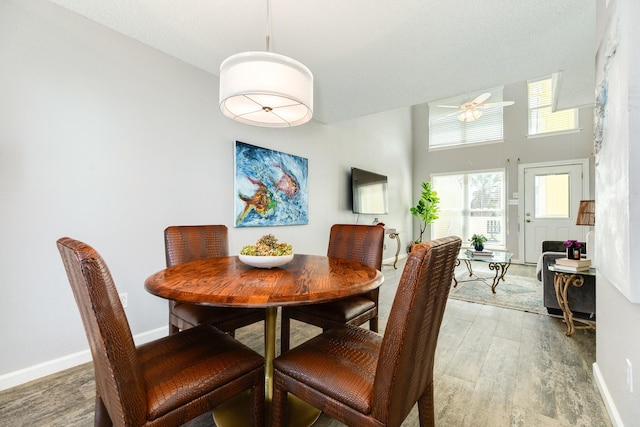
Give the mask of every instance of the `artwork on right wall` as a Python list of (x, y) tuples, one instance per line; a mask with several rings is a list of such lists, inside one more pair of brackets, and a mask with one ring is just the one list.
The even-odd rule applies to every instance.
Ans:
[(639, 154), (630, 149), (630, 141), (640, 138), (638, 127), (638, 107), (640, 103), (640, 89), (630, 77), (640, 75), (640, 62), (630, 49), (640, 42), (637, 31), (632, 29), (636, 24), (629, 21), (632, 13), (624, 8), (635, 7), (632, 2), (618, 1), (612, 14), (606, 34), (596, 56), (596, 101), (594, 113), (594, 150), (596, 170), (596, 254), (598, 273), (603, 275), (631, 302), (640, 303), (640, 282), (632, 280), (630, 267), (640, 252), (630, 246), (630, 242), (640, 240), (640, 232), (631, 233), (630, 217), (638, 218), (637, 214), (640, 210), (640, 199), (632, 196), (638, 192), (638, 181), (630, 167)]

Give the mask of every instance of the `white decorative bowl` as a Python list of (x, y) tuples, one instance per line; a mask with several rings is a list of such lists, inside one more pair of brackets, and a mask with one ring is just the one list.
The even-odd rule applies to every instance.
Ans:
[(272, 256), (259, 256), (245, 255), (239, 254), (239, 260), (243, 263), (253, 267), (262, 268), (271, 268), (280, 266), (285, 264), (289, 262), (293, 259), (294, 255)]

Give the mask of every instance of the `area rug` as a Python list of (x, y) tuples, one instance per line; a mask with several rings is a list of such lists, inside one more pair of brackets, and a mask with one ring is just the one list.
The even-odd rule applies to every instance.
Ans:
[[(504, 281), (500, 280), (494, 295), (491, 291), (491, 285), (493, 278), (493, 271), (473, 271), (481, 277), (486, 278), (487, 283), (477, 280), (459, 282), (457, 287), (451, 287), (449, 298), (512, 309), (540, 314), (548, 314), (543, 304), (543, 291), (541, 282), (533, 278), (510, 274), (507, 270)], [(471, 279), (466, 271), (456, 271), (456, 279), (461, 280), (467, 280)]]

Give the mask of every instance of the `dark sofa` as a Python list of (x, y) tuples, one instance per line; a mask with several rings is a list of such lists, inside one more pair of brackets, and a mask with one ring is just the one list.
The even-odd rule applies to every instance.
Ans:
[[(556, 315), (562, 315), (555, 292), (554, 285), (554, 272), (549, 271), (548, 264), (555, 262), (555, 259), (566, 257), (566, 249), (561, 241), (543, 241), (541, 258), (538, 263), (537, 279), (542, 281), (543, 289), (543, 303), (549, 313)], [(575, 317), (595, 319), (596, 307), (596, 300), (595, 277), (591, 276), (585, 276), (584, 284), (580, 289), (570, 285), (567, 294), (568, 302), (571, 310)], [(584, 243), (580, 251), (584, 253)]]

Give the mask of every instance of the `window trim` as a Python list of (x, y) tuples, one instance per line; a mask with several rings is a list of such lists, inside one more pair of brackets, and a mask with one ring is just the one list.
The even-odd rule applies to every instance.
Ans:
[[(497, 244), (491, 242), (487, 242), (486, 247), (491, 249), (500, 250), (506, 250), (507, 246), (507, 232), (509, 225), (508, 209), (509, 205), (507, 198), (507, 169), (502, 166), (497, 168), (493, 168), (477, 170), (461, 171), (454, 171), (430, 174), (430, 180), (434, 186), (434, 178), (461, 175), (465, 175), (465, 183), (466, 187), (463, 192), (465, 199), (462, 217), (466, 220), (471, 217), (469, 206), (470, 196), (468, 185), (469, 185), (469, 176), (495, 172), (502, 173), (502, 181), (501, 198), (502, 206), (500, 210), (502, 222), (504, 228), (500, 233), (503, 240)], [(430, 234), (433, 238), (437, 238), (435, 228), (439, 225), (437, 220), (430, 226)], [(462, 232), (470, 232), (468, 222), (462, 226)], [(466, 236), (460, 236), (463, 240), (463, 246), (468, 244)], [(435, 191), (443, 191), (441, 189)]]
[[(428, 103), (428, 135), (427, 150), (430, 151), (505, 142), (504, 133), (504, 107), (498, 107), (485, 111), (491, 111), (490, 122), (482, 122), (482, 118), (473, 122), (462, 122), (457, 119), (456, 110), (437, 108), (441, 105), (459, 105), (474, 99), (483, 93), (489, 92), (493, 96), (486, 102), (503, 102), (504, 85), (434, 101)], [(432, 145), (434, 138), (434, 123), (441, 120), (445, 116), (451, 116), (443, 121), (436, 135), (446, 135), (446, 131), (460, 133), (460, 138), (451, 143), (447, 141)], [(477, 139), (482, 137), (484, 133), (492, 139), (469, 140), (469, 133)], [(499, 126), (500, 132), (491, 129)], [(482, 132), (484, 128), (490, 130)], [(500, 113), (497, 119), (498, 108)]]
[[(554, 80), (553, 76), (546, 76), (538, 78), (527, 80), (527, 138), (535, 138), (559, 135), (579, 132), (582, 130), (580, 126), (580, 119), (579, 108), (569, 108), (561, 110), (557, 110), (555, 106), (557, 102), (556, 95), (558, 91), (557, 87), (558, 82)], [(551, 111), (551, 114), (562, 112), (573, 111), (574, 121), (574, 127), (569, 129), (556, 130), (550, 131), (531, 133), (532, 125), (531, 121), (532, 115), (532, 111), (545, 109), (550, 107)], [(534, 107), (531, 106), (531, 100), (530, 95), (531, 89), (531, 85), (540, 82), (548, 82), (551, 84), (551, 98), (548, 104), (541, 105)]]

